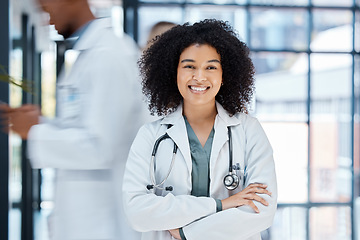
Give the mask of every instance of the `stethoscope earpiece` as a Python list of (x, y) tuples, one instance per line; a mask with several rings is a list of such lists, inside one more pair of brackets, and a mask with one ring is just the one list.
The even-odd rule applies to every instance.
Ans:
[(151, 185), (147, 185), (146, 188), (149, 190), (156, 188), (163, 190), (170, 191), (174, 190), (173, 189), (173, 187), (172, 186), (168, 186), (164, 188), (162, 188), (158, 186)]

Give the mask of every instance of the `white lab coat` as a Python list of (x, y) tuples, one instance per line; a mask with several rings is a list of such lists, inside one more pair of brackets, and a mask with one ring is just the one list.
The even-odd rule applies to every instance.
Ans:
[(80, 52), (73, 66), (68, 74), (62, 73), (57, 86), (58, 102), (57, 101), (58, 116), (54, 120), (33, 126), (29, 133), (28, 152), (33, 168), (53, 168), (57, 170), (55, 194), (55, 207), (50, 225), (51, 239), (57, 240), (80, 239), (87, 240), (91, 239), (112, 240), (128, 239), (140, 239), (140, 234), (133, 231), (127, 222), (122, 209), (121, 189), (123, 173), (127, 156), (132, 142), (138, 129), (143, 123), (143, 106), (136, 64), (138, 54), (133, 46), (128, 45), (129, 41), (115, 37), (106, 19), (92, 21), (73, 49)]
[[(215, 131), (210, 158), (210, 197), (195, 197), (190, 195), (192, 186), (191, 179), (192, 163), (186, 127), (182, 114), (181, 106), (174, 112), (162, 119), (145, 125), (139, 130), (131, 148), (125, 170), (123, 189), (125, 212), (135, 230), (142, 232), (142, 239), (151, 240), (164, 240), (173, 239), (167, 230), (182, 227), (187, 240), (214, 239), (214, 240), (225, 239), (250, 240), (261, 239), (260, 232), (266, 229), (272, 224), (277, 204), (277, 185), (272, 150), (268, 140), (260, 124), (256, 119), (245, 114), (240, 113), (230, 117), (220, 104), (216, 103), (218, 113), (215, 120), (214, 127)], [(221, 211), (216, 213), (216, 203), (214, 199), (224, 199), (247, 187), (251, 183), (264, 183), (268, 185), (268, 190), (272, 192), (272, 196), (262, 195), (268, 202), (270, 206), (265, 206), (255, 201), (260, 213), (256, 213), (248, 206), (244, 206)], [(156, 139), (166, 132), (171, 137), (160, 144), (156, 157), (156, 172), (155, 176), (157, 184), (164, 179), (168, 171), (171, 160), (174, 142), (179, 146), (173, 168), (164, 186), (173, 186), (173, 192), (162, 190), (147, 190), (146, 186), (151, 183), (149, 176), (149, 168), (152, 149)], [(227, 126), (232, 126), (233, 158), (234, 164), (240, 163), (240, 169), (237, 173), (241, 180), (240, 187), (233, 191), (226, 190), (223, 183), (224, 176), (228, 174), (229, 162), (228, 137)], [(167, 130), (167, 124), (174, 125)]]

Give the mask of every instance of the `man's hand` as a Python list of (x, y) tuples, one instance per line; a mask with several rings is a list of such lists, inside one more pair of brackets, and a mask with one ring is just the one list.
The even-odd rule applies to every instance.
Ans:
[(1, 122), (3, 126), (3, 131), (8, 132), (11, 130), (20, 135), (21, 139), (27, 139), (30, 128), (34, 125), (39, 124), (39, 118), (41, 114), (40, 109), (37, 105), (27, 104), (22, 106), (18, 108), (11, 108), (7, 105), (2, 104), (4, 105), (0, 105), (0, 110)]
[(0, 107), (0, 127), (3, 132), (8, 133), (9, 131), (10, 122), (9, 121), (8, 114), (12, 109), (6, 104), (1, 102)]

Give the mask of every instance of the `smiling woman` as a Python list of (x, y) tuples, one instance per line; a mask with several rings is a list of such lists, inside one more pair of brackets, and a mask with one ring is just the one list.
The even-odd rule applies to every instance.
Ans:
[[(220, 21), (210, 20), (206, 20), (193, 25), (185, 24), (181, 26), (175, 26), (160, 37), (151, 48), (147, 49), (140, 60), (140, 67), (143, 80), (143, 92), (150, 99), (149, 109), (154, 114), (165, 115), (173, 111), (182, 102), (183, 97), (180, 93), (176, 84), (177, 80), (180, 55), (187, 53), (183, 50), (193, 45), (199, 46), (206, 45), (216, 50), (222, 70), (223, 85), (216, 96), (216, 100), (231, 114), (239, 112), (247, 112), (247, 107), (252, 97), (254, 85), (254, 69), (253, 64), (249, 56), (249, 50), (245, 44), (239, 40), (237, 35), (227, 23)], [(216, 63), (212, 62), (214, 67)], [(202, 72), (194, 72), (198, 74)]]
[(240, 41), (227, 23), (215, 20), (204, 20), (193, 25), (185, 24), (174, 27), (160, 36), (144, 53), (140, 61), (142, 77), (143, 91), (149, 99), (149, 110), (165, 117), (143, 126), (134, 141), (128, 157), (123, 184), (124, 202), (127, 216), (135, 230), (142, 232), (142, 239), (166, 240), (174, 239), (225, 239), (260, 240), (260, 233), (271, 225), (276, 210), (277, 188), (272, 149), (262, 128), (257, 120), (247, 115), (247, 108), (253, 92), (254, 71), (248, 48)]

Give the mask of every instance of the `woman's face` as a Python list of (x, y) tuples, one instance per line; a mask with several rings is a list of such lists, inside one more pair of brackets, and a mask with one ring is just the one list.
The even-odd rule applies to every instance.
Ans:
[(184, 104), (198, 105), (211, 104), (215, 104), (215, 98), (222, 84), (222, 75), (221, 58), (216, 49), (209, 45), (205, 44), (194, 44), (185, 49), (180, 55), (177, 73), (177, 82), (178, 88), (184, 100)]

